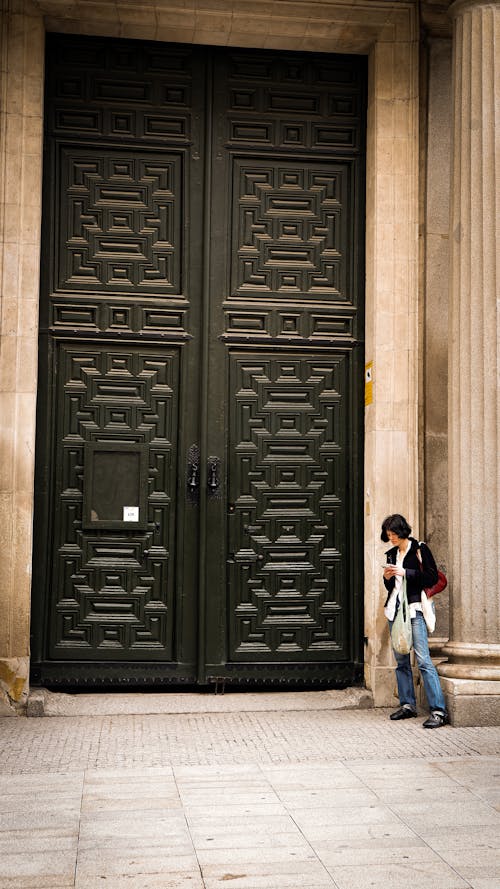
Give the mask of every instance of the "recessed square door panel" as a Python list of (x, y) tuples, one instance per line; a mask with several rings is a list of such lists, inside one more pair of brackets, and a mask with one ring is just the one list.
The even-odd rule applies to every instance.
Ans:
[(57, 387), (58, 427), (55, 469), (55, 528), (51, 615), (51, 657), (60, 658), (132, 660), (137, 659), (172, 659), (175, 616), (175, 515), (179, 376), (179, 351), (116, 347), (98, 348), (83, 344), (63, 344), (59, 346)]
[(277, 298), (284, 302), (295, 299), (334, 302), (347, 300), (345, 227), (344, 218), (351, 215), (348, 166), (323, 162), (317, 159), (294, 160), (236, 158), (233, 162), (233, 230), (236, 242), (233, 249), (231, 297), (248, 299)]
[(59, 273), (55, 289), (62, 291), (81, 291), (131, 293), (138, 295), (179, 294), (181, 290), (181, 261), (182, 251), (181, 232), (183, 181), (182, 157), (168, 152), (136, 151), (132, 157), (129, 150), (101, 149), (98, 153), (78, 147), (62, 145), (58, 162), (62, 190), (65, 196), (66, 212), (58, 218), (59, 232), (57, 239)]

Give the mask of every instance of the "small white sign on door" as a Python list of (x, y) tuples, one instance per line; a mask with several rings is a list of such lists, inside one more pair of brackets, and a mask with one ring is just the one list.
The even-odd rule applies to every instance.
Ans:
[(123, 522), (139, 522), (139, 507), (135, 506), (123, 506)]

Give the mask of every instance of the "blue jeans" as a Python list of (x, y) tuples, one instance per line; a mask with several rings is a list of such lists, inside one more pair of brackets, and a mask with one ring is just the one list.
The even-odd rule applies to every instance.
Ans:
[[(428, 641), (427, 627), (422, 612), (417, 612), (415, 617), (411, 621), (414, 648), (418, 666), (423, 682), (430, 710), (437, 710), (446, 713), (446, 706), (438, 675), (430, 655)], [(416, 700), (410, 658), (410, 654), (403, 655), (393, 651), (397, 663), (396, 674), (399, 698), (401, 705), (407, 704), (416, 710)], [(389, 627), (392, 628), (392, 622), (389, 622)]]

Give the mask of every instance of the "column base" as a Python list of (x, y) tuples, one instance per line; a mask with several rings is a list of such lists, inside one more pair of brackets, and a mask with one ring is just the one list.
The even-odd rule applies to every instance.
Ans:
[(440, 666), (439, 671), (441, 676), (452, 679), (500, 682), (500, 643), (470, 643), (449, 641), (442, 649), (442, 655), (448, 658), (447, 662)]
[(365, 667), (365, 678), (366, 688), (373, 694), (374, 707), (397, 707), (399, 703), (397, 692), (397, 686), (394, 667), (374, 667), (370, 669), (367, 664)]
[(500, 726), (500, 681), (491, 680), (465, 679), (450, 678), (441, 676), (441, 683), (445, 696), (450, 717), (451, 725), (458, 727), (475, 726)]
[(16, 716), (24, 712), (28, 695), (29, 657), (20, 657), (18, 658), (0, 658), (0, 716)]

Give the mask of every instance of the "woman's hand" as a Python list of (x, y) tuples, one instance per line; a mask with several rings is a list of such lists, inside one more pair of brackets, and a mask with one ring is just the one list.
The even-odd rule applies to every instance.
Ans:
[(395, 565), (387, 565), (384, 569), (384, 579), (388, 580), (396, 576), (405, 576), (405, 570), (402, 568)]

